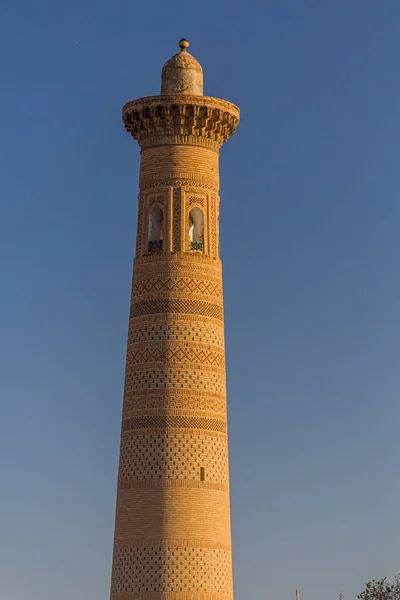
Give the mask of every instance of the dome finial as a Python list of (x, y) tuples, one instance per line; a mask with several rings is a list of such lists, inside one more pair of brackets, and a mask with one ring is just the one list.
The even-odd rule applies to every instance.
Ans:
[(174, 95), (178, 94), (195, 95), (203, 95), (203, 72), (200, 64), (187, 50), (189, 43), (186, 39), (182, 39), (179, 43), (180, 51), (165, 63), (162, 70), (161, 85), (161, 95)]
[(185, 52), (189, 46), (190, 45), (188, 41), (184, 38), (182, 38), (179, 42), (179, 46), (181, 50), (181, 52)]

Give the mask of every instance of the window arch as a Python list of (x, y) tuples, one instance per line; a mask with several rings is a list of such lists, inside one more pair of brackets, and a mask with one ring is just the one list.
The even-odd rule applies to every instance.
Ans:
[(188, 225), (189, 245), (189, 250), (194, 251), (204, 251), (204, 215), (202, 210), (198, 207), (193, 207), (189, 213)]
[(156, 205), (151, 208), (149, 212), (148, 227), (148, 252), (156, 252), (161, 251), (163, 247), (164, 229), (164, 219), (163, 210), (158, 206)]

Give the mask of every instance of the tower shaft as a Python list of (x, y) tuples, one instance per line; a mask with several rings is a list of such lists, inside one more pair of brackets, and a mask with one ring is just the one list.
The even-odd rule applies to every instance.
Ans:
[(218, 162), (220, 145), (234, 132), (240, 113), (234, 105), (217, 99), (196, 95), (170, 94), (132, 101), (123, 108), (125, 127), (141, 145), (136, 254), (134, 264), (127, 353), (118, 483), (111, 595), (112, 600), (228, 600), (233, 599), (231, 545), (222, 276), (218, 236), (219, 184)]

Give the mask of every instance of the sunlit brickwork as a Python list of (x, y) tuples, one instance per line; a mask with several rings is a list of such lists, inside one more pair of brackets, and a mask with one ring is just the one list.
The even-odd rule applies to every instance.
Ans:
[(231, 544), (222, 275), (219, 253), (219, 181), (218, 164), (220, 147), (234, 132), (239, 120), (239, 108), (227, 102), (202, 95), (202, 71), (200, 65), (186, 50), (188, 43), (181, 41), (181, 51), (163, 66), (162, 96), (147, 97), (129, 103), (122, 109), (125, 128), (141, 146), (136, 254), (134, 264), (126, 366), (115, 528), (111, 600), (231, 600), (233, 596)]

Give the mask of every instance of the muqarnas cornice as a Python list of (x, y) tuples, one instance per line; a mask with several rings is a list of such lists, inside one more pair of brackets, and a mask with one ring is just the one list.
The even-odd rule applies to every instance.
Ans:
[(220, 99), (204, 96), (174, 95), (166, 95), (141, 98), (127, 103), (123, 108), (123, 119), (126, 129), (139, 144), (142, 149), (151, 146), (181, 143), (205, 146), (218, 150), (225, 141), (234, 134), (239, 121), (240, 113), (239, 109), (233, 104)]

